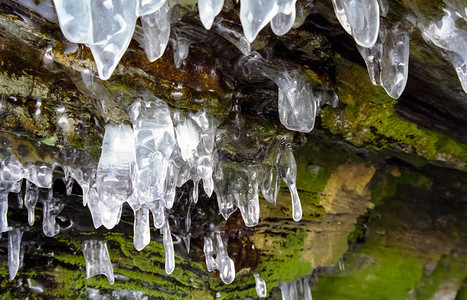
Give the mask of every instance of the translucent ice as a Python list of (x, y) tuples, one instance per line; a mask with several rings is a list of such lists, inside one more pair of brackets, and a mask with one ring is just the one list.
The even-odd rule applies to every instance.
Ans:
[(463, 19), (453, 10), (446, 8), (444, 10), (444, 15), (441, 20), (437, 21), (428, 22), (428, 25), (419, 22), (419, 27), (423, 34), (437, 46), (446, 51), (448, 56), (453, 64), (457, 73), (462, 86), (465, 92), (467, 93), (467, 84), (466, 77), (467, 65), (466, 67), (467, 59), (467, 22)]
[[(258, 33), (279, 13), (287, 15), (291, 15), (294, 8), (296, 0), (241, 0), (240, 9), (240, 18), (246, 39), (251, 43), (254, 41)], [(295, 20), (292, 20), (292, 26), (293, 24)]]
[(2, 191), (1, 193), (0, 191), (0, 233), (9, 231), (11, 229), (8, 225), (7, 215), (8, 213), (8, 192), (6, 192)]
[(175, 135), (172, 121), (170, 111), (166, 103), (156, 98), (154, 101), (136, 101), (130, 108), (130, 116), (134, 125), (136, 154), (136, 188), (139, 200), (143, 203), (154, 201), (158, 199), (163, 199), (165, 192), (166, 178), (170, 160), (175, 144)]
[(273, 32), (277, 35), (283, 35), (287, 33), (292, 27), (294, 24), (296, 16), (296, 10), (294, 5), (292, 8), (292, 12), (290, 14), (280, 13), (276, 14), (271, 21), (271, 28)]
[(161, 229), (161, 231), (163, 235), (163, 243), (165, 251), (165, 270), (167, 274), (171, 274), (175, 268), (174, 251), (172, 237), (168, 220), (166, 220), (164, 225)]
[(103, 225), (109, 229), (113, 228), (119, 221), (119, 213), (123, 204), (133, 192), (133, 173), (135, 162), (135, 149), (133, 129), (130, 125), (110, 123), (105, 126), (105, 133), (102, 146), (102, 150), (97, 170), (96, 179), (96, 186), (99, 197), (100, 212)]
[(229, 20), (219, 17), (215, 21), (213, 25), (213, 31), (227, 40), (240, 50), (245, 56), (249, 55), (251, 51), (251, 47), (250, 43), (241, 32), (241, 28), (237, 28), (236, 24)]
[(296, 70), (288, 68), (279, 61), (272, 62), (268, 61), (253, 51), (249, 57), (242, 57), (238, 63), (244, 74), (252, 80), (262, 76), (269, 78), (275, 82), (278, 87), (278, 105), (279, 117), (282, 124), (288, 129), (301, 132), (309, 132), (313, 129), (318, 103), (318, 99), (314, 97), (312, 86), (306, 80), (305, 75)]
[(163, 1), (163, 5), (157, 10), (150, 14), (144, 15), (141, 17), (141, 21), (143, 30), (144, 38), (144, 48), (149, 61), (153, 62), (154, 61), (162, 56), (168, 43), (170, 34), (170, 11), (169, 6), (167, 2)]
[(233, 262), (228, 255), (225, 244), (221, 236), (220, 232), (216, 232), (212, 233), (210, 237), (204, 237), (204, 251), (206, 259), (206, 263), (208, 271), (213, 271), (214, 269), (218, 269), (220, 273), (220, 277), (225, 284), (230, 284), (235, 278), (235, 267)]
[(260, 208), (259, 204), (258, 191), (258, 187), (260, 178), (260, 166), (249, 166), (246, 171), (247, 175), (247, 181), (246, 192), (243, 193), (239, 193), (240, 195), (238, 199), (238, 206), (242, 215), (245, 225), (249, 227), (252, 227), (258, 224), (259, 220)]
[(51, 237), (56, 236), (60, 231), (60, 226), (56, 222), (56, 218), (63, 208), (64, 204), (60, 202), (53, 198), (53, 190), (49, 188), (47, 200), (42, 200), (43, 208), (43, 231), (46, 236)]
[(353, 36), (357, 44), (363, 47), (372, 47), (376, 41), (377, 37), (378, 37), (380, 20), (378, 0), (333, 0), (333, 5), (335, 10), (336, 16), (343, 27), (347, 32)]
[(289, 148), (284, 148), (281, 154), (280, 166), (280, 170), (281, 176), (289, 188), (291, 194), (292, 200), (292, 207), (293, 219), (297, 222), (301, 220), (302, 216), (302, 209), (301, 204), (296, 186), (296, 180), (297, 168), (294, 156), (292, 150)]
[(211, 27), (213, 23), (215, 17), (219, 14), (222, 9), (224, 2), (224, 0), (198, 0), (198, 5), (199, 13), (201, 21), (205, 28), (209, 30)]
[(365, 48), (360, 46), (356, 46), (365, 61), (371, 82), (377, 86), (381, 85), (381, 78), (380, 80), (381, 72), (381, 57), (383, 50), (383, 44), (379, 41), (377, 41), (374, 46), (370, 48)]
[(88, 278), (101, 274), (106, 276), (111, 284), (115, 283), (114, 282), (114, 276), (112, 264), (109, 255), (106, 243), (105, 241), (86, 240), (83, 244), (83, 252), (86, 263), (86, 278)]
[(137, 12), (138, 16), (145, 16), (153, 13), (159, 10), (163, 5), (167, 4), (167, 0), (137, 0), (138, 8), (137, 7)]
[(144, 204), (140, 209), (134, 212), (134, 245), (136, 250), (141, 251), (144, 247), (148, 245), (150, 241), (150, 235), (149, 214), (149, 210)]
[(407, 30), (403, 29), (400, 25), (395, 25), (390, 31), (385, 38), (381, 60), (381, 84), (388, 94), (393, 98), (398, 99), (404, 90), (408, 79), (409, 55), (409, 51), (410, 39)]
[(31, 183), (28, 179), (26, 182), (26, 188), (24, 198), (24, 205), (26, 206), (28, 213), (28, 222), (31, 227), (34, 223), (35, 211), (35, 207), (39, 198), (39, 188), (33, 183)]
[(264, 197), (267, 201), (275, 205), (278, 194), (280, 187), (280, 182), (281, 178), (279, 172), (278, 166), (280, 161), (280, 154), (277, 153), (277, 151), (274, 151), (271, 156), (273, 161), (263, 163), (262, 168), (263, 168), (263, 172), (261, 184), (261, 190)]
[(255, 281), (256, 285), (256, 289), (257, 295), (259, 298), (265, 298), (267, 295), (267, 290), (265, 281), (261, 278), (260, 277), (258, 273), (254, 273)]
[(60, 26), (63, 33), (68, 40), (74, 43), (81, 43), (89, 45), (95, 61), (100, 78), (105, 80), (109, 78), (126, 50), (132, 38), (135, 26), (137, 15), (137, 1), (115, 0), (98, 1), (78, 0), (54, 0)]
[(21, 239), (24, 232), (19, 228), (14, 228), (8, 232), (8, 258), (9, 274), (10, 280), (14, 279), (21, 264)]

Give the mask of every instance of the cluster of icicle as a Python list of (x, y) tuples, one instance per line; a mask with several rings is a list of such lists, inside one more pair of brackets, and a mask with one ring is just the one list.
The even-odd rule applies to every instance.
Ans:
[[(19, 263), (18, 241), (22, 236), (17, 230), (9, 227), (7, 222), (8, 192), (21, 194), (22, 179), (26, 179), (24, 195), (24, 204), (28, 210), (30, 226), (34, 223), (34, 210), (39, 197), (39, 188), (48, 189), (47, 199), (43, 199), (43, 231), (46, 236), (54, 236), (61, 230), (55, 220), (64, 205), (53, 197), (53, 169), (59, 166), (64, 170), (67, 193), (71, 193), (72, 184), (75, 180), (81, 187), (83, 192), (83, 204), (88, 206), (95, 228), (102, 226), (110, 229), (119, 223), (123, 205), (126, 201), (134, 211), (134, 245), (137, 250), (142, 250), (151, 240), (150, 233), (149, 212), (152, 214), (154, 226), (161, 230), (166, 256), (165, 270), (169, 275), (175, 268), (173, 241), (167, 214), (174, 204), (176, 189), (191, 180), (194, 184), (191, 200), (194, 205), (198, 198), (198, 187), (201, 180), (205, 193), (209, 196), (216, 190), (219, 212), (227, 219), (238, 207), (247, 226), (255, 226), (259, 221), (260, 210), (259, 201), (259, 190), (268, 202), (275, 203), (282, 178), (289, 187), (292, 197), (293, 219), (298, 222), (303, 215), (296, 185), (296, 165), (292, 150), (284, 145), (278, 145), (272, 161), (249, 165), (236, 163), (222, 157), (215, 151), (216, 123), (214, 118), (205, 112), (187, 113), (170, 109), (164, 101), (155, 98), (150, 101), (137, 100), (129, 108), (130, 123), (117, 124), (110, 122), (106, 125), (99, 165), (80, 165), (80, 157), (70, 153), (64, 161), (52, 164), (38, 163), (22, 165), (8, 147), (4, 146), (0, 168), (0, 232), (10, 231), (11, 247), (10, 276), (15, 276)], [(235, 279), (235, 268), (229, 256), (221, 232), (213, 230), (205, 239), (204, 248), (208, 270), (219, 269), (222, 281), (230, 283)], [(89, 242), (83, 247), (86, 260), (90, 265), (87, 273), (90, 277), (99, 270), (113, 282), (111, 267), (106, 248), (103, 244)], [(96, 251), (103, 254), (99, 260), (93, 259)], [(188, 212), (187, 225), (192, 216)], [(101, 261), (94, 267), (94, 261)]]
[[(408, 79), (409, 55), (409, 49), (410, 39), (408, 26), (401, 23), (390, 24), (379, 16), (386, 17), (388, 10), (387, 0), (332, 0), (336, 16), (344, 29), (353, 36), (359, 51), (366, 63), (370, 78), (373, 84), (377, 86), (382, 86), (391, 97), (398, 99), (404, 90)], [(420, 14), (414, 23), (421, 31), (425, 38), (441, 49), (443, 53), (452, 63), (457, 73), (463, 89), (467, 94), (467, 20), (466, 16), (467, 7), (464, 0), (443, 0), (448, 7), (443, 9), (445, 14), (441, 20), (429, 20)]]

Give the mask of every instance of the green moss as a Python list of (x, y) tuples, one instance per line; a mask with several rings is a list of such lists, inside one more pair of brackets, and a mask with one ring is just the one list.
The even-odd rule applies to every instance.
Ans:
[(388, 147), (393, 147), (408, 153), (415, 154), (428, 160), (440, 160), (448, 162), (461, 169), (465, 169), (467, 161), (467, 145), (459, 143), (442, 134), (425, 129), (418, 128), (416, 124), (411, 123), (400, 118), (393, 107), (397, 101), (389, 97), (382, 88), (373, 86), (369, 80), (366, 70), (361, 66), (342, 60), (337, 69), (337, 79), (341, 104), (337, 109), (329, 106), (321, 111), (322, 125), (333, 133), (340, 136), (351, 143), (359, 147), (364, 146), (378, 150)]

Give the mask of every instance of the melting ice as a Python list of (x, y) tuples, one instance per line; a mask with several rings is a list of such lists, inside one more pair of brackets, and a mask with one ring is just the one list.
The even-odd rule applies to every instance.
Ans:
[(86, 264), (86, 278), (88, 278), (101, 274), (106, 276), (111, 284), (115, 283), (114, 282), (114, 276), (112, 264), (109, 255), (106, 243), (105, 241), (90, 240), (86, 240), (83, 244), (83, 252)]

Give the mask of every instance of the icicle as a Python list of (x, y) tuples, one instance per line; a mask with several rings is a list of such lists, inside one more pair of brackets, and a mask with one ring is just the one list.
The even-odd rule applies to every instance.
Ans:
[(278, 169), (276, 165), (264, 165), (263, 180), (261, 183), (261, 190), (264, 197), (267, 201), (274, 205), (276, 204), (276, 200), (280, 189), (280, 178)]
[(211, 237), (204, 237), (204, 251), (206, 259), (207, 270), (211, 272), (215, 269), (219, 270), (222, 281), (226, 284), (230, 284), (235, 278), (235, 267), (233, 262), (228, 255), (225, 244), (221, 237), (220, 232), (215, 232), (211, 234)]
[[(168, 3), (164, 1), (158, 1), (160, 2), (164, 2), (162, 6), (157, 10), (150, 14), (144, 15), (141, 17), (141, 21), (143, 30), (144, 38), (144, 48), (147, 56), (150, 62), (154, 61), (162, 56), (165, 50), (169, 40), (170, 34), (170, 9)], [(157, 2), (156, 0), (151, 2)]]
[(174, 39), (171, 39), (172, 46), (173, 50), (174, 60), (175, 66), (177, 69), (181, 67), (182, 64), (188, 56), (190, 43), (189, 39), (185, 37), (182, 34), (178, 33), (173, 34), (175, 35)]
[(159, 10), (160, 10), (163, 5), (167, 4), (166, 0), (137, 0), (137, 6), (138, 4), (137, 13), (140, 16), (145, 16), (153, 13)]
[(248, 56), (251, 51), (251, 47), (250, 43), (240, 31), (241, 29), (237, 29), (235, 23), (229, 20), (224, 19), (219, 16), (215, 21), (213, 25), (213, 31), (231, 43), (240, 50), (243, 55)]
[(35, 207), (39, 198), (39, 188), (33, 183), (28, 180), (26, 182), (26, 188), (24, 198), (24, 203), (28, 212), (28, 223), (30, 227), (34, 224), (35, 212)]
[(64, 204), (57, 201), (53, 198), (53, 189), (49, 189), (47, 199), (42, 201), (43, 207), (43, 231), (46, 236), (51, 237), (57, 235), (60, 231), (60, 226), (56, 222), (55, 218), (59, 215), (64, 206)]
[(260, 166), (250, 166), (246, 171), (248, 178), (246, 190), (239, 198), (238, 206), (242, 215), (242, 217), (246, 226), (251, 227), (256, 226), (259, 221), (260, 209), (258, 195), (259, 174)]
[(166, 220), (164, 225), (161, 229), (163, 236), (163, 243), (165, 251), (165, 270), (167, 274), (171, 274), (175, 268), (174, 251), (172, 237), (168, 220)]
[(215, 17), (219, 14), (222, 9), (224, 2), (224, 0), (198, 0), (198, 7), (200, 19), (205, 28), (208, 30), (211, 28), (213, 22)]
[(389, 5), (388, 0), (378, 0), (379, 10), (380, 8), (380, 14), (382, 17), (386, 17), (388, 13), (389, 9)]
[(362, 57), (365, 61), (371, 82), (376, 86), (381, 86), (381, 80), (380, 78), (381, 74), (381, 58), (383, 50), (383, 44), (378, 40), (373, 47), (369, 48), (365, 48), (357, 45), (357, 49), (358, 49)]
[(22, 261), (21, 254), (21, 239), (24, 232), (19, 228), (14, 228), (8, 232), (8, 256), (9, 276), (10, 280), (14, 279), (20, 266)]
[(136, 189), (140, 203), (148, 203), (158, 199), (164, 199), (166, 184), (166, 180), (171, 156), (175, 146), (175, 134), (169, 108), (166, 103), (158, 98), (151, 102), (135, 101), (130, 108), (130, 117), (134, 126), (136, 153)]
[(419, 22), (419, 28), (426, 37), (438, 47), (446, 51), (457, 73), (462, 86), (465, 92), (467, 93), (467, 39), (465, 38), (467, 35), (467, 22), (464, 20), (459, 20), (460, 16), (453, 10), (447, 8), (443, 9), (445, 14), (441, 20), (430, 22), (427, 26)]
[(292, 7), (292, 11), (290, 14), (278, 13), (271, 21), (271, 28), (274, 33), (279, 36), (284, 35), (291, 29), (294, 24), (296, 16), (296, 11), (295, 6)]
[(90, 48), (95, 60), (100, 78), (105, 80), (109, 78), (126, 50), (132, 38), (135, 26), (137, 15), (137, 1), (118, 0), (100, 1), (72, 0), (54, 0), (60, 26), (63, 33), (70, 42), (77, 43), (87, 44)]
[(150, 241), (150, 236), (149, 215), (149, 211), (147, 207), (143, 205), (140, 209), (134, 212), (134, 245), (136, 250), (141, 251), (144, 247), (148, 245)]
[(0, 233), (9, 231), (11, 229), (8, 225), (7, 215), (8, 213), (8, 192), (1, 191), (0, 194)]
[(292, 150), (289, 148), (284, 148), (281, 154), (280, 167), (281, 176), (289, 188), (291, 194), (292, 200), (292, 209), (293, 219), (297, 222), (301, 220), (302, 216), (302, 209), (301, 204), (296, 186), (296, 176), (297, 168), (294, 156)]
[(399, 25), (394, 26), (386, 36), (383, 47), (383, 51), (381, 59), (381, 84), (388, 94), (390, 96), (395, 99), (398, 99), (404, 90), (408, 79), (409, 55), (410, 38), (406, 30), (400, 27), (403, 26)]
[(96, 179), (96, 186), (99, 197), (98, 203), (103, 225), (109, 229), (113, 228), (120, 220), (120, 215), (123, 203), (130, 197), (133, 191), (133, 172), (135, 161), (135, 148), (133, 131), (131, 125), (108, 123), (105, 128), (105, 133), (102, 146), (102, 150), (97, 170)]
[[(258, 33), (279, 13), (287, 15), (292, 14), (292, 10), (294, 9), (296, 0), (241, 0), (240, 11), (240, 18), (246, 39), (251, 43), (254, 41)], [(291, 22), (293, 26), (295, 20), (294, 18)]]
[(114, 284), (114, 276), (112, 264), (109, 255), (106, 243), (105, 241), (86, 240), (83, 244), (83, 252), (86, 263), (86, 279), (87, 279), (100, 274), (105, 275), (108, 279), (110, 284)]
[(312, 296), (310, 286), (310, 276), (305, 276), (303, 277), (291, 282), (280, 282), (279, 287), (281, 291), (282, 297), (283, 300), (292, 300), (299, 299), (308, 300), (312, 300)]
[(376, 41), (379, 31), (379, 24), (380, 20), (378, 0), (333, 0), (333, 4), (336, 16), (339, 21), (345, 30), (354, 37), (357, 44), (363, 47), (372, 47)]
[(267, 290), (265, 281), (261, 278), (260, 277), (258, 273), (254, 273), (254, 277), (255, 279), (257, 296), (260, 298), (265, 298), (267, 295)]
[(165, 208), (164, 204), (162, 200), (158, 200), (145, 204), (148, 206), (152, 213), (153, 217), (154, 227), (158, 229), (162, 228), (165, 223), (166, 218), (165, 215)]

